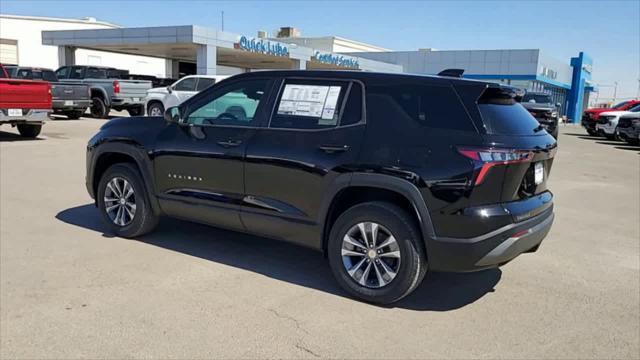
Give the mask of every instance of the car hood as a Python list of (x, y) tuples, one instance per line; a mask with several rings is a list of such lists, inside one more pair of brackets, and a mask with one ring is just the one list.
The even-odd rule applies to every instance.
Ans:
[(605, 111), (607, 112), (602, 112), (601, 111), (600, 116), (618, 116), (630, 113), (632, 112), (626, 111)]
[(166, 87), (156, 87), (158, 88), (154, 88), (147, 90), (147, 93), (152, 93), (167, 94), (168, 92)]

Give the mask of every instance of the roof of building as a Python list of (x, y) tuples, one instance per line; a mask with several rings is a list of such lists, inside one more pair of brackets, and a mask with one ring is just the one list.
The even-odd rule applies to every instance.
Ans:
[(41, 21), (62, 22), (72, 23), (91, 24), (96, 24), (114, 28), (120, 28), (121, 26), (107, 22), (97, 20), (97, 19), (92, 17), (88, 17), (80, 19), (72, 18), (64, 18), (48, 17), (32, 16), (18, 15), (4, 14), (0, 14), (1, 19), (2, 18), (18, 19), (25, 20)]

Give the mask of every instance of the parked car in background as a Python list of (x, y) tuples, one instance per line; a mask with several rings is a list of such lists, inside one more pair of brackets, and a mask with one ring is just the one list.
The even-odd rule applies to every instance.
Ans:
[(167, 108), (164, 117), (119, 118), (106, 123), (87, 143), (86, 186), (110, 232), (123, 237), (137, 237), (153, 230), (162, 214), (301, 244), (325, 252), (337, 282), (352, 295), (371, 303), (393, 303), (414, 291), (428, 271), (474, 271), (501, 266), (523, 253), (535, 252), (551, 228), (554, 218), (552, 193), (546, 188), (558, 142), (515, 100), (514, 90), (497, 84), (449, 77), (346, 71), (263, 71), (240, 74), (208, 88), (178, 106)]
[(520, 101), (522, 105), (541, 124), (543, 128), (555, 138), (557, 139), (558, 135), (559, 111), (561, 104), (559, 103), (554, 104), (550, 95), (546, 93), (534, 92), (526, 92)]
[(0, 125), (5, 124), (9, 124), (12, 126), (17, 126), (21, 136), (32, 138), (37, 137), (41, 131), (42, 126), (48, 118), (48, 114), (52, 111), (52, 102), (51, 85), (47, 82), (43, 81), (15, 79), (10, 78), (4, 67), (0, 63)]
[(640, 111), (640, 104), (638, 104), (626, 111), (615, 111), (603, 112), (599, 115), (596, 126), (596, 130), (598, 134), (605, 137), (610, 140), (616, 139), (618, 135), (618, 125), (620, 116), (631, 113)]
[(88, 66), (72, 65), (74, 66), (65, 66), (56, 70), (56, 75), (60, 81), (65, 82), (80, 83), (89, 85), (91, 93), (92, 103), (90, 108), (92, 116), (98, 118), (107, 118), (111, 109), (118, 111), (127, 110), (131, 116), (143, 115), (144, 111), (144, 99), (147, 90), (151, 88), (151, 82), (143, 80), (126, 80), (128, 73), (127, 71), (108, 67)]
[(154, 88), (147, 91), (147, 96), (145, 97), (146, 111), (147, 115), (152, 116), (163, 116), (165, 109), (173, 106), (177, 106), (199, 92), (213, 85), (217, 82), (230, 77), (223, 75), (190, 75), (182, 78), (177, 81), (170, 86)]
[(620, 139), (625, 141), (633, 145), (637, 145), (640, 144), (640, 111), (636, 111), (628, 114), (621, 115), (618, 124), (618, 135)]
[(598, 134), (596, 128), (597, 121), (601, 113), (613, 111), (624, 111), (629, 109), (640, 103), (640, 100), (627, 100), (629, 101), (624, 101), (615, 105), (610, 108), (593, 108), (585, 110), (582, 117), (581, 122), (582, 126), (585, 128), (589, 135), (595, 136)]
[(29, 67), (13, 66), (6, 66), (5, 68), (11, 78), (48, 81), (51, 85), (52, 95), (52, 108), (54, 113), (64, 115), (71, 119), (77, 119), (83, 115), (91, 104), (91, 94), (89, 86), (81, 83), (59, 82), (57, 77), (54, 71), (50, 69)]
[(130, 74), (125, 78), (132, 80), (146, 80), (151, 81), (152, 85), (152, 88), (160, 87), (164, 87), (168, 86), (172, 84), (176, 81), (176, 79), (164, 78), (159, 78), (155, 76), (146, 75)]

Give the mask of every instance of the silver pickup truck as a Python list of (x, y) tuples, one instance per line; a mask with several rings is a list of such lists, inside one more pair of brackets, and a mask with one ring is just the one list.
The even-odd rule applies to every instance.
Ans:
[(92, 116), (98, 118), (107, 118), (111, 109), (118, 111), (127, 110), (131, 116), (138, 116), (144, 114), (144, 100), (146, 93), (152, 86), (151, 81), (141, 80), (125, 80), (129, 73), (126, 71), (108, 67), (71, 65), (62, 67), (56, 70), (56, 75), (61, 82), (78, 82), (89, 85), (91, 93), (92, 104), (90, 108)]
[(77, 119), (82, 116), (92, 103), (90, 89), (88, 85), (79, 83), (63, 82), (59, 82), (53, 70), (42, 68), (15, 66), (4, 66), (11, 78), (19, 79), (38, 80), (46, 81), (51, 84), (52, 98), (52, 109), (55, 114), (61, 114), (66, 116), (70, 119)]

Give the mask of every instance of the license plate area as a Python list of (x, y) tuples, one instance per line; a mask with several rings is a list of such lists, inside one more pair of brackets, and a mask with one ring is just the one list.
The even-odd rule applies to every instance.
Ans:
[(8, 116), (23, 116), (22, 109), (8, 109)]
[(538, 162), (534, 164), (534, 183), (537, 185), (541, 185), (544, 181), (544, 166), (542, 162)]
[(70, 100), (65, 100), (64, 102), (64, 106), (72, 106), (74, 105), (74, 101)]

